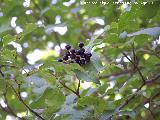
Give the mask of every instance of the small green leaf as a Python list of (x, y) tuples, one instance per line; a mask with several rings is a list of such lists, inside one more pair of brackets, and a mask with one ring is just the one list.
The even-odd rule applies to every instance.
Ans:
[(99, 55), (95, 53), (92, 53), (91, 61), (94, 66), (99, 73), (101, 71), (104, 70), (105, 66), (103, 66)]
[(52, 107), (46, 107), (48, 108), (44, 109), (43, 114), (44, 118), (49, 120), (54, 113), (55, 112), (59, 109), (55, 106), (50, 106)]
[(36, 24), (32, 23), (28, 23), (25, 28), (24, 35), (28, 34), (34, 31), (38, 26)]
[(54, 88), (47, 88), (44, 92), (42, 96), (36, 101), (32, 103), (31, 102), (31, 107), (34, 108), (40, 108), (48, 106), (53, 106), (59, 108), (65, 101), (65, 97), (63, 93), (57, 88), (52, 89)]
[(102, 113), (106, 108), (106, 102), (102, 99), (97, 98), (93, 96), (87, 96), (80, 98), (78, 102), (79, 105), (83, 107), (83, 106), (87, 106), (90, 105), (94, 106), (95, 113), (97, 114), (98, 113)]
[(155, 27), (151, 28), (148, 28), (141, 30), (138, 31), (133, 33), (128, 34), (127, 36), (130, 37), (139, 35), (144, 34), (154, 37), (158, 37), (160, 34), (160, 27)]
[(99, 84), (99, 82), (97, 76), (91, 76), (94, 74), (85, 73), (87, 72), (82, 72), (78, 70), (74, 70), (74, 71), (76, 75), (79, 80), (83, 80), (89, 82), (93, 82)]
[(16, 36), (13, 36), (9, 34), (3, 37), (3, 47), (7, 45), (8, 45), (8, 43), (12, 42), (10, 41), (15, 41), (16, 40)]

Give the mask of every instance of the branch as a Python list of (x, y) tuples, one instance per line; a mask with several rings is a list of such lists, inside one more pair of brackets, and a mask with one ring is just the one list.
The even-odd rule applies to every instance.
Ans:
[(160, 78), (160, 74), (156, 74), (158, 75), (154, 75), (156, 76), (146, 81), (147, 84), (153, 83), (154, 81)]
[(143, 82), (144, 83), (145, 83), (145, 79), (138, 66), (131, 60), (130, 59), (124, 52), (123, 54), (134, 66), (137, 70)]
[(79, 92), (78, 94), (77, 91), (75, 91), (70, 88), (60, 81), (59, 81), (61, 85), (65, 88), (69, 90), (79, 97), (80, 98)]
[[(78, 85), (77, 91), (75, 91), (70, 88), (68, 86), (65, 85), (65, 83), (63, 83), (59, 79), (55, 74), (51, 73), (57, 79), (57, 81), (59, 81), (59, 82), (65, 88), (74, 93), (75, 95), (78, 96), (80, 99), (79, 90), (78, 90), (80, 86), (80, 80)], [(78, 91), (78, 92), (77, 92)]]
[(80, 84), (80, 80), (78, 80), (78, 85), (77, 90), (77, 94), (79, 94)]
[(2, 67), (11, 67), (16, 68), (18, 67), (14, 65), (4, 64), (2, 65), (0, 65), (0, 69)]
[(4, 76), (4, 75), (2, 71), (1, 70), (0, 68), (0, 73), (3, 78)]
[[(18, 98), (19, 100), (29, 111), (42, 120), (46, 120), (36, 112), (33, 110), (25, 103), (20, 94), (20, 93), (19, 89), (18, 92), (16, 91), (12, 85), (11, 86), (11, 87)], [(20, 85), (18, 83), (18, 87), (20, 90)]]
[[(119, 113), (122, 108), (124, 108), (128, 103), (129, 105), (129, 102), (135, 98), (138, 94), (138, 93), (141, 89), (142, 87), (148, 83), (147, 81), (151, 81), (153, 82), (159, 79), (160, 78), (160, 74), (156, 75), (155, 77), (151, 77), (151, 78), (147, 80), (145, 81), (147, 82), (142, 83), (142, 85), (137, 89), (135, 93), (126, 100), (118, 107), (117, 108), (112, 115), (111, 115), (107, 118), (104, 120), (109, 120), (113, 118), (111, 117), (115, 116), (113, 115)], [(154, 98), (157, 96), (156, 94)], [(160, 94), (159, 92), (158, 95)]]
[(103, 79), (108, 78), (112, 76), (119, 76), (120, 75), (133, 73), (136, 71), (130, 70), (125, 70), (123, 71), (122, 71), (110, 74), (100, 76), (99, 79)]

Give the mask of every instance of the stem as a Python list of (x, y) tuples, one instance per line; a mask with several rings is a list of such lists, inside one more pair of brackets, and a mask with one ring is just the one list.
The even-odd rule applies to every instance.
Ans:
[[(138, 88), (134, 94), (125, 101), (118, 107), (117, 108), (112, 115), (111, 115), (107, 118), (104, 119), (107, 120), (111, 120), (114, 115), (115, 114), (119, 113), (122, 108), (124, 108), (128, 103), (129, 105), (129, 102), (135, 98), (138, 94), (137, 94), (141, 89), (142, 87), (148, 83), (147, 81), (152, 81), (153, 82), (159, 79), (160, 78), (160, 74), (159, 74), (155, 76), (150, 78), (151, 79), (149, 79), (145, 81), (147, 82), (142, 83), (142, 85)], [(159, 93), (154, 96), (152, 97), (154, 98), (160, 95), (160, 93)]]
[(78, 80), (78, 84), (77, 93), (80, 97), (79, 93), (80, 85), (80, 80)]
[(65, 88), (69, 90), (79, 97), (80, 99), (80, 97), (79, 93), (78, 93), (70, 88), (60, 81), (59, 81), (61, 85)]
[(117, 76), (127, 74), (131, 74), (135, 72), (136, 71), (129, 69), (131, 70), (126, 70), (114, 73), (105, 75), (99, 77), (99, 79), (103, 79), (108, 78), (112, 76)]
[(143, 82), (144, 83), (145, 83), (145, 79), (138, 66), (131, 60), (130, 59), (124, 52), (123, 54), (134, 66), (137, 70)]
[[(42, 120), (46, 120), (38, 114), (38, 113), (33, 110), (25, 103), (20, 94), (20, 91), (17, 92), (14, 88), (12, 85), (11, 87), (15, 93), (19, 100), (29, 111)], [(18, 85), (19, 90), (20, 89), (20, 85)]]

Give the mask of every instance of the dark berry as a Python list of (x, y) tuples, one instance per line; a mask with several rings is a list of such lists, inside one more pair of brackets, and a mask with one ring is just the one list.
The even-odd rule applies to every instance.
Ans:
[(83, 58), (85, 58), (85, 54), (81, 54), (79, 55)]
[(86, 57), (91, 57), (93, 55), (90, 53), (86, 53)]
[(63, 60), (62, 59), (58, 59), (58, 62), (63, 62)]
[(81, 61), (80, 59), (80, 62), (83, 66), (85, 64), (85, 60), (83, 58)]
[(84, 46), (84, 43), (81, 42), (77, 45), (81, 48)]
[(65, 55), (68, 56), (70, 56), (70, 52), (68, 50)]
[(66, 56), (63, 56), (63, 60), (68, 60), (68, 56), (64, 55)]
[(71, 59), (75, 59), (76, 56), (73, 54), (71, 54), (70, 57)]
[(90, 62), (90, 58), (86, 58), (86, 60), (85, 58), (86, 62)]
[(70, 45), (66, 45), (65, 47), (68, 51), (71, 47)]
[(74, 63), (74, 61), (71, 61), (71, 63)]
[(80, 50), (76, 50), (76, 55), (80, 55), (81, 53), (81, 51)]
[(76, 59), (75, 58), (75, 62), (79, 64), (80, 62), (80, 60)]
[(75, 49), (71, 49), (70, 51), (73, 55), (76, 51)]
[(84, 50), (86, 49), (82, 48), (79, 50), (80, 54), (82, 54), (86, 51)]

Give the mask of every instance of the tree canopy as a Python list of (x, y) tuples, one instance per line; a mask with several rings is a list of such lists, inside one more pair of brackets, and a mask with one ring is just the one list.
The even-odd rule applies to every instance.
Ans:
[[(105, 1), (95, 0), (29, 0), (0, 0), (0, 120), (12, 120), (16, 119), (23, 120), (32, 120), (36, 119), (43, 120), (109, 120), (113, 119), (118, 120), (160, 120), (160, 112), (159, 108), (160, 102), (160, 29), (160, 2), (155, 0), (132, 0), (128, 3), (125, 3), (125, 0), (113, 1), (109, 0)], [(77, 49), (72, 55), (71, 49)]]

